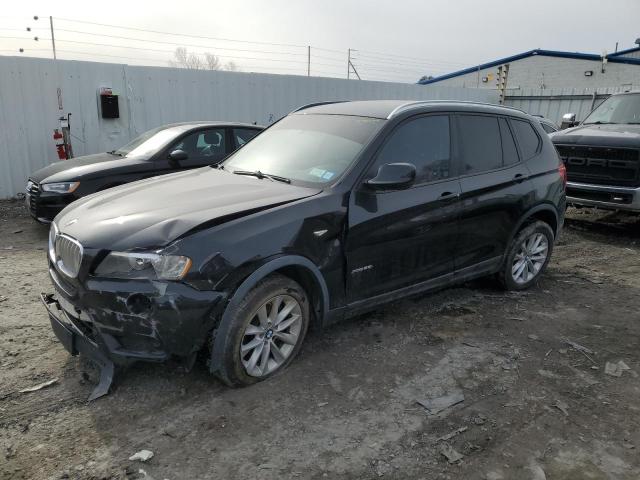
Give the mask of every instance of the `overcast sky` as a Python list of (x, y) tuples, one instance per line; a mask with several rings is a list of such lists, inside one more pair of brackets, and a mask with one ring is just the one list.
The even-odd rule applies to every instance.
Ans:
[[(166, 66), (177, 46), (183, 46), (203, 59), (205, 51), (218, 54), (222, 64), (232, 60), (243, 70), (307, 75), (307, 45), (311, 45), (311, 74), (346, 77), (348, 48), (355, 49), (353, 63), (363, 79), (415, 82), (422, 75), (438, 75), (535, 48), (593, 53), (614, 52), (617, 40), (620, 49), (631, 48), (640, 34), (640, 0), (504, 0), (500, 2), (465, 0), (250, 0), (112, 1), (64, 0), (59, 2), (29, 0), (4, 2), (0, 15), (0, 55), (19, 55), (18, 48), (26, 49), (22, 55), (51, 57), (48, 15), (53, 15), (59, 58)], [(122, 29), (81, 22), (91, 22), (131, 28)], [(37, 43), (31, 38), (32, 34), (42, 38)], [(165, 33), (152, 33), (133, 29), (152, 30)], [(32, 33), (26, 32), (27, 25), (34, 29)], [(40, 15), (38, 22), (31, 18)], [(190, 37), (169, 34), (186, 34)]]

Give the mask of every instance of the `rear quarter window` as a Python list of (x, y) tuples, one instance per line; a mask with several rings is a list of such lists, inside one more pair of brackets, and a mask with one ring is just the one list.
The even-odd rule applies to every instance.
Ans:
[(511, 123), (524, 160), (530, 159), (540, 151), (541, 145), (541, 141), (538, 135), (535, 131), (533, 127), (529, 122), (522, 120), (511, 119)]
[(513, 136), (505, 118), (500, 118), (499, 120), (501, 140), (502, 140), (503, 161), (503, 165), (506, 166), (520, 162), (519, 161), (519, 157)]

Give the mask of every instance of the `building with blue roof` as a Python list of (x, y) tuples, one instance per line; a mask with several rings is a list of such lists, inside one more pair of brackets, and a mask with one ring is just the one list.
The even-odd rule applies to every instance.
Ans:
[(545, 89), (552, 88), (591, 88), (614, 87), (629, 89), (640, 88), (640, 46), (605, 55), (536, 49), (435, 77), (424, 76), (418, 84), (436, 84), (444, 86), (478, 88), (488, 88), (501, 90), (527, 88)]

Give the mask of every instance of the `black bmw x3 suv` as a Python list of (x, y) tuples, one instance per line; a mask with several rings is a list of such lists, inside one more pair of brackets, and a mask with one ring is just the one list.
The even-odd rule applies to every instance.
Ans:
[(288, 365), (299, 350), (310, 324), (323, 326), (376, 307), (387, 301), (496, 273), (505, 288), (519, 290), (531, 286), (545, 270), (564, 219), (566, 171), (539, 121), (518, 110), (491, 105), (457, 102), (359, 101), (306, 106), (283, 118), (216, 167), (207, 167), (136, 182), (80, 199), (57, 216), (50, 229), (49, 270), (56, 292), (43, 296), (56, 335), (72, 354), (84, 353), (100, 364), (104, 373), (93, 397), (106, 393), (114, 367), (138, 360), (163, 361), (174, 355), (190, 360), (207, 345), (208, 368), (229, 385), (247, 385), (271, 376)]

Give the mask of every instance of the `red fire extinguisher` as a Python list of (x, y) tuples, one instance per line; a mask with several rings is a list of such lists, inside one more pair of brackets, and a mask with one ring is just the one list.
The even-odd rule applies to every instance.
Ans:
[(54, 131), (53, 137), (56, 147), (58, 156), (60, 160), (66, 160), (67, 158), (65, 147), (63, 134), (56, 128)]

